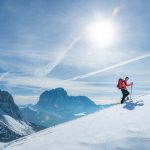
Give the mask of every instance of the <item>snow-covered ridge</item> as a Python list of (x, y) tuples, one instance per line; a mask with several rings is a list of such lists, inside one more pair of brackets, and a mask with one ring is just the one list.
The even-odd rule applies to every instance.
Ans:
[(76, 120), (65, 123), (52, 128), (49, 128), (39, 132), (9, 143), (1, 147), (2, 150), (32, 150), (34, 149), (39, 150), (43, 149), (44, 150), (149, 150), (150, 148), (150, 95), (146, 95), (135, 99), (133, 103), (127, 101), (124, 105), (117, 104), (107, 109), (102, 110)]
[[(24, 135), (28, 135), (28, 134), (33, 132), (31, 132), (32, 130), (32, 128), (23, 121), (18, 121), (8, 115), (3, 115), (3, 118), (1, 118), (0, 123), (0, 125), (4, 126), (8, 128), (17, 134), (24, 136)], [(28, 133), (27, 129), (28, 127), (29, 132), (30, 133)]]
[(25, 120), (17, 105), (14, 102), (13, 98), (10, 93), (9, 93), (6, 91), (0, 91), (0, 141), (5, 142), (7, 142), (21, 137), (32, 133), (34, 132), (31, 126), (30, 127), (30, 123)]

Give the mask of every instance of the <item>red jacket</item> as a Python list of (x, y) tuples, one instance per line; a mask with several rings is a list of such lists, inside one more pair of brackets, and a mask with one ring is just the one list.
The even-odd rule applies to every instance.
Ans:
[(126, 91), (127, 87), (127, 86), (131, 86), (133, 84), (128, 84), (125, 79), (122, 84), (122, 88), (120, 89), (125, 89)]

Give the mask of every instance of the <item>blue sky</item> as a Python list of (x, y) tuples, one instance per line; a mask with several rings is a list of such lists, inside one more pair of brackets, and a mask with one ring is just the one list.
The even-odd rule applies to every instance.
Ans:
[[(116, 101), (120, 99), (120, 94), (116, 87), (117, 80), (121, 77), (129, 76), (130, 80), (134, 82), (134, 95), (138, 95), (149, 91), (150, 78), (149, 80), (150, 73), (149, 69), (150, 61), (149, 57), (150, 53), (150, 41), (149, 43), (150, 35), (149, 21), (150, 19), (150, 4), (149, 0), (141, 1), (143, 0), (109, 0), (105, 1), (99, 0), (56, 0), (1, 0), (0, 3), (0, 88), (8, 91), (13, 94), (15, 100), (18, 104), (31, 103), (35, 103), (42, 91), (58, 87), (62, 87), (66, 88), (70, 95), (85, 95), (97, 102), (101, 102), (101, 100), (109, 101), (110, 100)], [(95, 45), (87, 38), (86, 27), (97, 20), (101, 20), (101, 22), (108, 20), (112, 21), (116, 29), (115, 38), (115, 42), (110, 47), (99, 45), (100, 46)], [(116, 67), (88, 76), (89, 74), (128, 61), (133, 59), (130, 63), (126, 63)], [(144, 56), (144, 58), (134, 61), (134, 59)], [(111, 41), (107, 41), (109, 45)], [(79, 77), (83, 74), (83, 78)], [(75, 80), (71, 80), (74, 78), (78, 78)]]

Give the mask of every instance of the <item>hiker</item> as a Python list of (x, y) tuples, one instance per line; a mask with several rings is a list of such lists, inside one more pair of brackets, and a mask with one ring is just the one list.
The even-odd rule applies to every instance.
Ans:
[(133, 84), (133, 82), (132, 82), (129, 84), (127, 83), (129, 79), (129, 77), (127, 77), (123, 80), (124, 79), (119, 79), (118, 81), (118, 85), (117, 86), (121, 91), (123, 96), (121, 100), (121, 104), (124, 103), (126, 97), (127, 99), (128, 101), (129, 99), (128, 95), (130, 94), (128, 90), (127, 91), (127, 86), (132, 86)]

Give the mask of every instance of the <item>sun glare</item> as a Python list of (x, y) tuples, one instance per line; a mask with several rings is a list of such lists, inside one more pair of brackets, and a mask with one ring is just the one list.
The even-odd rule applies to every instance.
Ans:
[(104, 47), (108, 47), (112, 45), (116, 39), (116, 29), (112, 21), (110, 20), (98, 20), (93, 22), (88, 25), (87, 24), (86, 31), (86, 35), (89, 41), (91, 41), (95, 46)]

